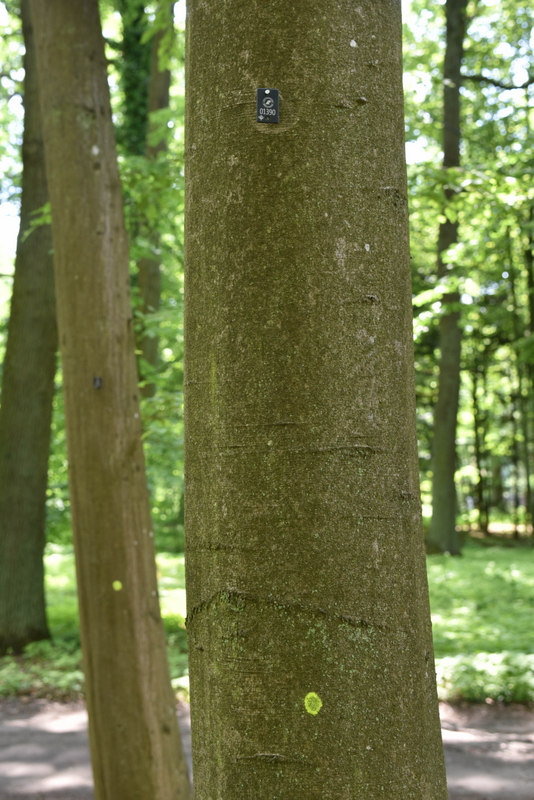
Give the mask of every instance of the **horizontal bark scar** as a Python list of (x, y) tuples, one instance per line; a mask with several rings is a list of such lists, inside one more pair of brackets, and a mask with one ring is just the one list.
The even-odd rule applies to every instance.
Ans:
[[(385, 449), (362, 443), (348, 444), (317, 446), (298, 447), (266, 446), (267, 451), (274, 450), (278, 453), (304, 454), (335, 453), (344, 453), (350, 456), (357, 456), (365, 458), (385, 451)], [(234, 443), (229, 443), (221, 452), (223, 455), (232, 453), (236, 451), (240, 451), (244, 453), (251, 454), (258, 452), (259, 447), (253, 447), (248, 444)]]
[(268, 762), (281, 762), (302, 763), (308, 760), (303, 757), (300, 758), (296, 757), (292, 757), (281, 754), (273, 753), (257, 753), (250, 755), (238, 756), (235, 761), (254, 760), (258, 760)]
[(307, 425), (310, 423), (302, 422), (282, 420), (278, 421), (255, 423), (243, 423), (235, 424), (233, 427), (237, 429), (246, 428), (259, 428), (282, 427), (302, 427)]
[(186, 627), (190, 629), (195, 619), (201, 614), (207, 611), (216, 603), (221, 600), (227, 603), (229, 607), (237, 612), (242, 610), (247, 603), (266, 606), (285, 611), (291, 611), (313, 617), (329, 618), (336, 624), (345, 624), (358, 629), (364, 629), (370, 632), (374, 630), (391, 633), (407, 633), (399, 628), (390, 626), (376, 621), (331, 611), (317, 606), (310, 606), (300, 602), (278, 601), (271, 598), (261, 598), (249, 593), (233, 588), (218, 590), (208, 598), (192, 608), (186, 619)]

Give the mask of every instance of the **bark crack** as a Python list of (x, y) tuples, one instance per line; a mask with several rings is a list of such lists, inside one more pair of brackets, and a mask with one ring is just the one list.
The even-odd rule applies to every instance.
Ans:
[(382, 632), (394, 633), (405, 632), (402, 628), (390, 626), (382, 622), (353, 615), (335, 612), (316, 606), (312, 606), (296, 601), (282, 601), (266, 597), (262, 598), (244, 591), (234, 588), (228, 588), (219, 590), (192, 608), (186, 619), (186, 627), (190, 629), (194, 621), (199, 615), (208, 610), (218, 601), (223, 601), (236, 611), (241, 610), (246, 603), (268, 606), (298, 613), (329, 618), (338, 624), (344, 623), (356, 628), (365, 629), (371, 632), (375, 630)]
[(281, 754), (273, 753), (256, 753), (251, 755), (237, 756), (236, 761), (253, 760), (259, 760), (269, 762), (280, 762), (303, 763), (308, 760), (304, 757), (292, 757)]
[[(277, 452), (297, 454), (304, 453), (308, 454), (329, 453), (340, 453), (344, 452), (349, 455), (359, 455), (363, 457), (368, 457), (384, 451), (385, 449), (366, 444), (356, 443), (358, 444), (347, 444), (322, 446), (300, 447), (291, 447), (267, 446), (269, 450), (276, 450)], [(232, 452), (238, 450), (247, 453), (254, 453), (258, 451), (258, 447), (252, 447), (247, 444), (235, 443), (229, 443), (222, 452)]]

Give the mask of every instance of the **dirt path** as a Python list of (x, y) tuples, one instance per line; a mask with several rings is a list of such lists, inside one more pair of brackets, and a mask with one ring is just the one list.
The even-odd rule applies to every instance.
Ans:
[(450, 800), (534, 800), (534, 712), (522, 706), (483, 705), (455, 707), (441, 703), (440, 710), (445, 751)]
[[(11, 699), (0, 701), (0, 800), (90, 800), (93, 796), (87, 736), (87, 719), (84, 704), (62, 704), (36, 700), (26, 701)], [(454, 707), (441, 704), (442, 727), (446, 756), (450, 800), (534, 800), (534, 711), (518, 706), (476, 706)], [(183, 705), (179, 710), (179, 717), (186, 753), (190, 759), (190, 738), (188, 709)]]

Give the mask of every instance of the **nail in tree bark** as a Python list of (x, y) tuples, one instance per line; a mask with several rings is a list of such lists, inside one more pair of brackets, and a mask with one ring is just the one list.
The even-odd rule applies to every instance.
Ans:
[(96, 800), (172, 800), (189, 797), (187, 772), (182, 755), (167, 664), (164, 632), (159, 610), (153, 542), (143, 458), (131, 306), (129, 292), (128, 253), (106, 75), (104, 51), (97, 0), (31, 2), (35, 32), (48, 183), (51, 200), (59, 335), (63, 370), (70, 487), (91, 750)]
[[(447, 798), (435, 685), (419, 495), (415, 424), (411, 299), (403, 122), (400, 3), (260, 2), (189, 0), (187, 30), (186, 187), (186, 518), (188, 619), (195, 796), (200, 800), (256, 798), (443, 799)], [(275, 103), (256, 103), (256, 89), (279, 90), (279, 122), (260, 121)]]

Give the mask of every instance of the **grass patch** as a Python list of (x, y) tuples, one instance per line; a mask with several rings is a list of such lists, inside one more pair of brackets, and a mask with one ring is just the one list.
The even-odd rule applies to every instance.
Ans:
[[(534, 554), (531, 548), (487, 547), (468, 542), (461, 558), (442, 556), (427, 557), (439, 695), (441, 699), (482, 702), (488, 699), (526, 703), (534, 700)], [(47, 548), (46, 571), (49, 622), (53, 638), (51, 642), (40, 642), (29, 646), (23, 656), (7, 656), (0, 660), (0, 695), (32, 695), (62, 699), (83, 694), (83, 684), (73, 552), (67, 547), (52, 545)], [(184, 622), (185, 612), (185, 586), (184, 559), (182, 555), (158, 554), (158, 577), (163, 618), (167, 639), (171, 679), (176, 690), (187, 689), (187, 642)]]
[(441, 699), (481, 702), (488, 699), (522, 703), (534, 700), (534, 554), (531, 548), (494, 546), (490, 548), (468, 541), (461, 558), (446, 556), (429, 556), (427, 560), (432, 614), (434, 643), (439, 694)]
[[(45, 557), (48, 618), (52, 640), (34, 643), (28, 646), (22, 656), (8, 655), (0, 659), (0, 696), (19, 695), (29, 695), (61, 700), (83, 696), (83, 683), (82, 658), (79, 631), (74, 555), (72, 547), (48, 544)], [(183, 555), (162, 554), (157, 556), (158, 566), (158, 578), (163, 620), (167, 639), (169, 664), (172, 682), (177, 691), (187, 691), (187, 641), (185, 627), (185, 579)]]

